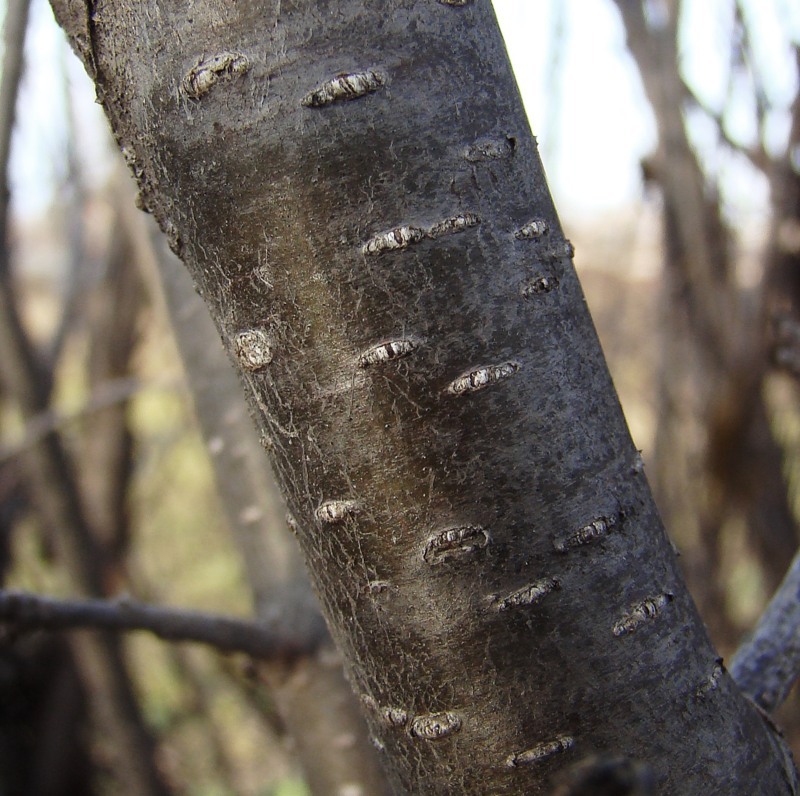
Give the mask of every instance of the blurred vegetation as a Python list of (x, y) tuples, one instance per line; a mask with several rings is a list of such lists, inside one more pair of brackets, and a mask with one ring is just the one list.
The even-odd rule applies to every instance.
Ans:
[[(153, 308), (146, 308), (139, 321), (139, 340), (130, 372), (139, 384), (126, 409), (136, 444), (135, 465), (129, 489), (133, 542), (126, 558), (127, 588), (152, 602), (244, 616), (252, 614), (252, 603), (242, 571), (241, 557), (233, 544), (219, 503), (207, 449), (198, 429), (169, 325)], [(242, 655), (223, 658), (206, 648), (185, 646), (173, 648), (143, 634), (132, 634), (124, 641), (145, 718), (159, 737), (159, 758), (177, 792), (198, 796), (302, 796), (308, 792), (289, 759), (273, 705), (254, 703), (246, 681), (259, 675)], [(10, 556), (14, 563), (4, 584), (8, 588), (66, 597), (74, 593), (63, 567), (44, 543), (34, 518), (26, 517), (14, 531)], [(85, 382), (85, 346), (78, 341), (66, 347), (55, 388), (54, 413), (70, 418), (91, 402), (91, 386)], [(43, 337), (54, 301), (51, 284), (34, 282), (20, 290), (33, 337)], [(93, 429), (91, 411), (59, 427), (63, 437), (74, 444)], [(97, 736), (90, 751), (100, 767), (108, 757), (107, 740)], [(98, 793), (119, 793), (118, 785), (108, 772), (98, 787)], [(10, 427), (5, 443), (13, 447), (14, 431)]]

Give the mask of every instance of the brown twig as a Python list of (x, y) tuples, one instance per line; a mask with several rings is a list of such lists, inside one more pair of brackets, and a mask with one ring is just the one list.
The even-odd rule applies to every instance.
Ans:
[(69, 600), (45, 597), (26, 592), (0, 590), (0, 621), (17, 632), (36, 630), (66, 630), (88, 628), (120, 632), (147, 631), (164, 640), (203, 643), (225, 652), (241, 652), (259, 659), (285, 659), (312, 653), (318, 645), (320, 638), (283, 635), (264, 625), (251, 620), (190, 610), (149, 605), (128, 598), (81, 600)]

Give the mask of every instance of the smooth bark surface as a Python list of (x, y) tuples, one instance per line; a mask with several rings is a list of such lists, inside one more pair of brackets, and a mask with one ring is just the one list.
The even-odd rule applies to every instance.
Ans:
[(655, 774), (658, 794), (793, 793), (793, 774), (777, 738), (721, 668), (680, 579), (614, 393), (570, 260), (488, 0), (339, 0), (185, 3), (150, 0), (52, 3), (87, 65), (141, 189), (142, 204), (152, 211), (191, 271), (241, 372), (262, 434), (266, 436), (321, 602), (400, 793), (545, 794), (554, 775), (596, 753), (645, 762)]

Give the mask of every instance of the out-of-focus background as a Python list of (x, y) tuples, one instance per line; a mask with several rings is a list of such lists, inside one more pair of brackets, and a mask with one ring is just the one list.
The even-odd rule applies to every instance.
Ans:
[[(494, 0), (534, 133), (632, 432), (699, 608), (721, 653), (728, 657), (752, 627), (797, 547), (800, 501), (800, 7), (792, 0)], [(60, 597), (132, 596), (156, 603), (259, 618), (280, 626), (281, 600), (295, 609), (309, 599), (290, 542), (271, 539), (283, 509), (263, 503), (269, 488), (229, 477), (251, 457), (264, 458), (231, 386), (212, 369), (209, 333), (190, 285), (144, 215), (133, 209), (135, 189), (115, 149), (89, 81), (70, 51), (44, 0), (31, 0), (11, 157), (7, 249), (0, 262), (3, 321), (0, 325), (0, 435), (0, 586)], [(293, 712), (294, 664), (264, 665), (195, 645), (168, 644), (139, 633), (120, 641), (86, 634), (0, 633), (0, 791), (10, 795), (171, 793), (195, 796), (305, 794), (303, 745)], [(800, 752), (800, 705), (793, 694), (779, 716), (796, 751)]]

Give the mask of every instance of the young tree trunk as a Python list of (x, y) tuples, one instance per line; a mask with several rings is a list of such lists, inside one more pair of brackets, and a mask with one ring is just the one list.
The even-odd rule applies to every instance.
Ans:
[(52, 1), (57, 14), (84, 59), (140, 186), (142, 205), (153, 212), (191, 272), (243, 377), (260, 430), (267, 439), (320, 600), (399, 793), (542, 794), (554, 776), (594, 754), (644, 761), (654, 774), (658, 794), (794, 793), (794, 772), (776, 736), (721, 669), (679, 576), (611, 385), (557, 219), (488, 0), (247, 0), (186, 5), (172, 0)]

